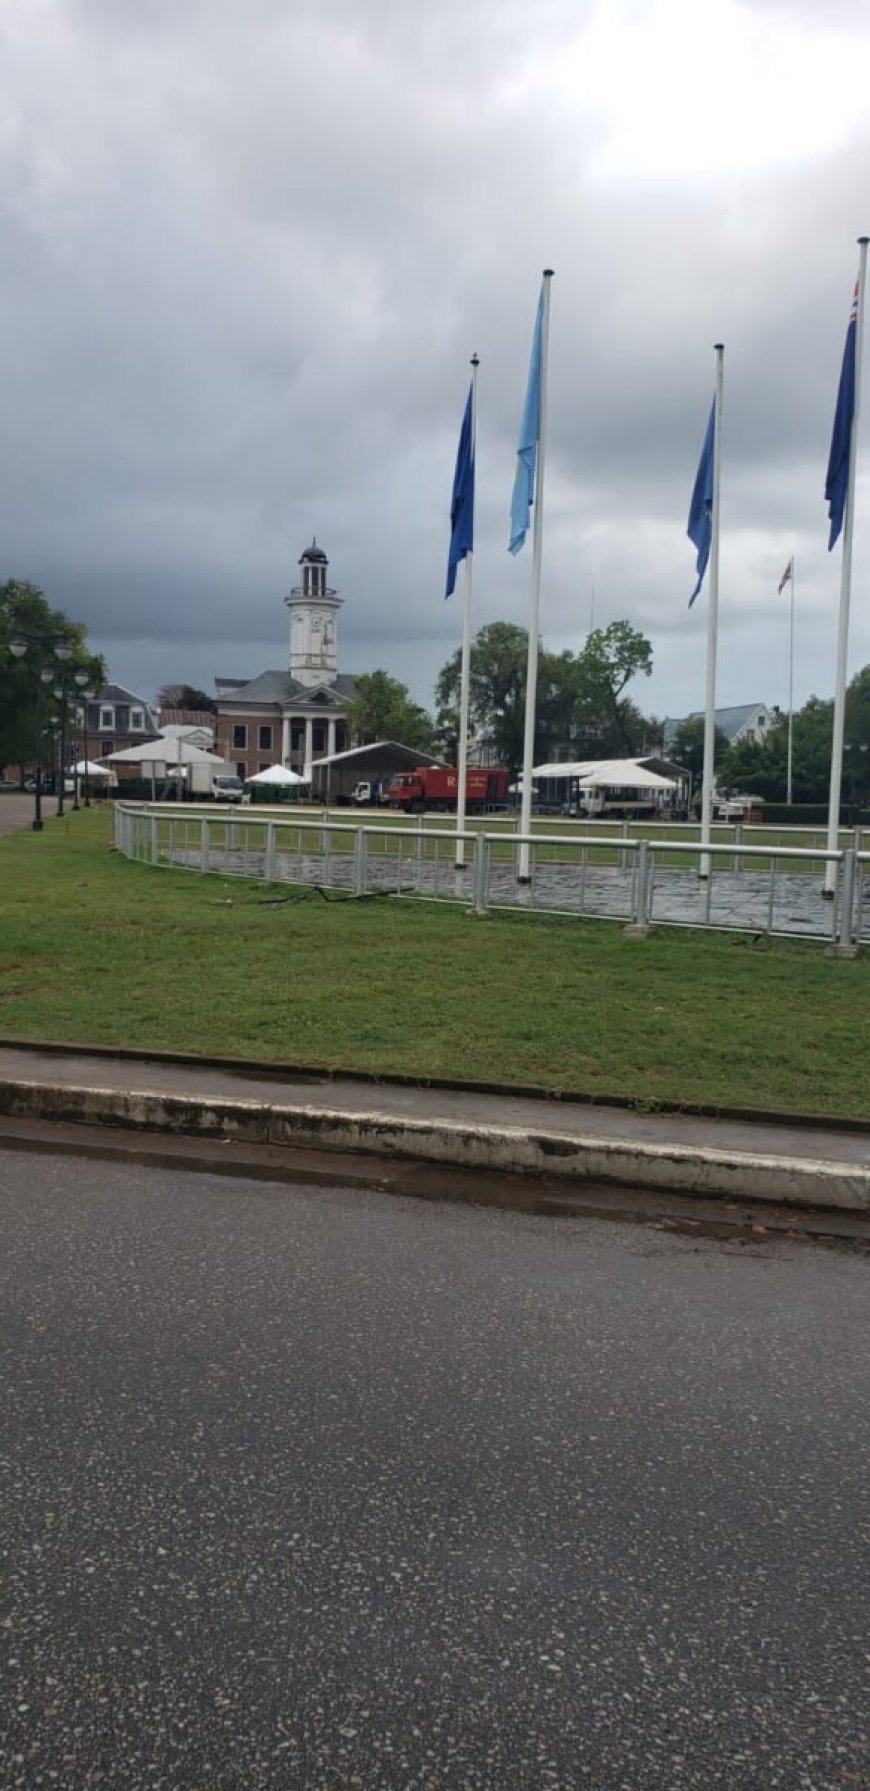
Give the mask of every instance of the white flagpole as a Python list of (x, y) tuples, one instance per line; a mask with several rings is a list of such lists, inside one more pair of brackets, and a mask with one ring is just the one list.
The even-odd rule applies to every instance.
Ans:
[[(701, 847), (709, 847), (711, 840), (712, 806), (715, 763), (715, 712), (719, 577), (720, 490), (721, 458), (721, 432), (724, 386), (724, 345), (715, 344), (715, 386), (713, 487), (707, 616), (706, 689), (702, 791)], [(702, 852), (699, 867), (700, 878), (709, 878), (711, 861), (709, 852)]]
[[(543, 270), (539, 424), (534, 501), (533, 553), (528, 648), (520, 832), (528, 836), (531, 828), (532, 786), (537, 681), (544, 486), (550, 289), (553, 270)], [(530, 882), (530, 846), (526, 843), (519, 847), (518, 880), (522, 883)]]
[[(860, 237), (859, 244), (858, 300), (856, 325), (855, 366), (855, 396), (850, 435), (848, 480), (845, 505), (836, 660), (835, 695), (827, 841), (827, 852), (836, 852), (838, 841), (844, 733), (846, 679), (848, 656), (848, 643), (857, 447), (863, 340), (864, 300), (868, 237)], [(830, 859), (826, 864), (823, 896), (830, 901), (835, 897), (838, 864)]]
[[(459, 871), (466, 869), (466, 845), (462, 837), (466, 824), (466, 799), (470, 689), (470, 664), (473, 569), (473, 549), (465, 554), (465, 591), (461, 661), (460, 712), (455, 867)], [(476, 508), (476, 426), (478, 357), (475, 353), (471, 359), (472, 375), (471, 450), (474, 499)]]
[(790, 623), (789, 686), (788, 736), (787, 741), (787, 777), (786, 802), (790, 805), (793, 799), (793, 720), (794, 698), (794, 632), (795, 610), (795, 558), (793, 555), (791, 560)]

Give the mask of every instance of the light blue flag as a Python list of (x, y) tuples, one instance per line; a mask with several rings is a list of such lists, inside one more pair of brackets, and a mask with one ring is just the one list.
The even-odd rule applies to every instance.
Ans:
[(511, 505), (509, 553), (516, 555), (523, 546), (529, 526), (531, 509), (535, 496), (536, 468), (540, 431), (543, 295), (542, 287), (536, 315), (528, 380), (522, 414), (518, 442), (518, 459)]

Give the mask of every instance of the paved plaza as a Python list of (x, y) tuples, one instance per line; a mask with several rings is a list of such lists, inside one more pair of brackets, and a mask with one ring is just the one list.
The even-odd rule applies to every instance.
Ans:
[[(706, 883), (693, 870), (654, 866), (651, 911), (652, 922), (827, 939), (833, 938), (841, 904), (823, 899), (821, 872), (814, 867), (803, 873), (788, 870), (736, 868), (731, 858)], [(626, 867), (550, 862), (535, 866), (530, 887), (519, 886), (512, 865), (493, 863), (489, 872), (486, 904), (632, 921), (635, 911), (636, 861), (630, 860)], [(399, 852), (367, 857), (365, 891), (411, 895), (470, 903), (473, 898), (473, 869), (456, 872), (450, 851), (437, 858), (424, 856), (406, 836)], [(348, 851), (275, 851), (273, 881), (347, 889), (354, 888), (354, 859)], [(209, 869), (225, 874), (266, 878), (266, 855), (262, 849), (210, 848)], [(855, 902), (862, 937), (870, 937), (870, 886), (859, 885)], [(199, 869), (201, 852), (186, 844), (173, 848), (173, 862)]]

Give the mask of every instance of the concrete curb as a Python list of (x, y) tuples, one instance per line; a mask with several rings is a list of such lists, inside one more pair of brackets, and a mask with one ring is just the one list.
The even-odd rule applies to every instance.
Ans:
[(558, 1133), (545, 1129), (417, 1119), (374, 1110), (362, 1114), (342, 1109), (244, 1099), (195, 1098), (129, 1088), (122, 1090), (8, 1079), (0, 1082), (0, 1113), (11, 1118), (51, 1120), (192, 1137), (222, 1137), (255, 1144), (341, 1152), (522, 1176), (546, 1177), (570, 1185), (588, 1184), (816, 1209), (833, 1208), (863, 1214), (870, 1212), (870, 1169), (851, 1163), (682, 1145), (669, 1145)]

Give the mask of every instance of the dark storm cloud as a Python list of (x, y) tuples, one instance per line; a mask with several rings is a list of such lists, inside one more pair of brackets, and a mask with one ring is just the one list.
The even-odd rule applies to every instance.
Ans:
[[(784, 695), (772, 594), (787, 554), (797, 550), (814, 669), (828, 650), (831, 567), (824, 554), (823, 470), (862, 213), (868, 135), (860, 121), (746, 164), (694, 165), (690, 134), (679, 167), (613, 158), (615, 95), (577, 101), (562, 78), (581, 34), (649, 22), (651, 6), (540, 5), (498, 4), (437, 0), (423, 10), (399, 0), (222, 0), (176, 6), (168, 0), (49, 0), (15, 13), (4, 37), (6, 88), (17, 96), (0, 139), (0, 358), (4, 395), (2, 466), (8, 571), (40, 580), (54, 602), (85, 618), (122, 679), (148, 690), (170, 678), (254, 671), (286, 660), (285, 593), (312, 532), (325, 542), (343, 595), (342, 661), (349, 670), (387, 664), (429, 701), (431, 680), (454, 644), (457, 616), (441, 599), (451, 467), (472, 350), (481, 353), (477, 619), (524, 618), (529, 566), (504, 552), (515, 437), (541, 266), (554, 265), (544, 636), (575, 646), (587, 626), (594, 584), (597, 621), (627, 614), (655, 639), (657, 707), (696, 706), (703, 626), (685, 613), (693, 560), (683, 527), (712, 385), (714, 339), (727, 342), (722, 699)], [(740, 16), (769, 30), (836, 31), (868, 53), (859, 8), (781, 9), (757, 1)], [(735, 95), (733, 132), (739, 148), (744, 121)]]

